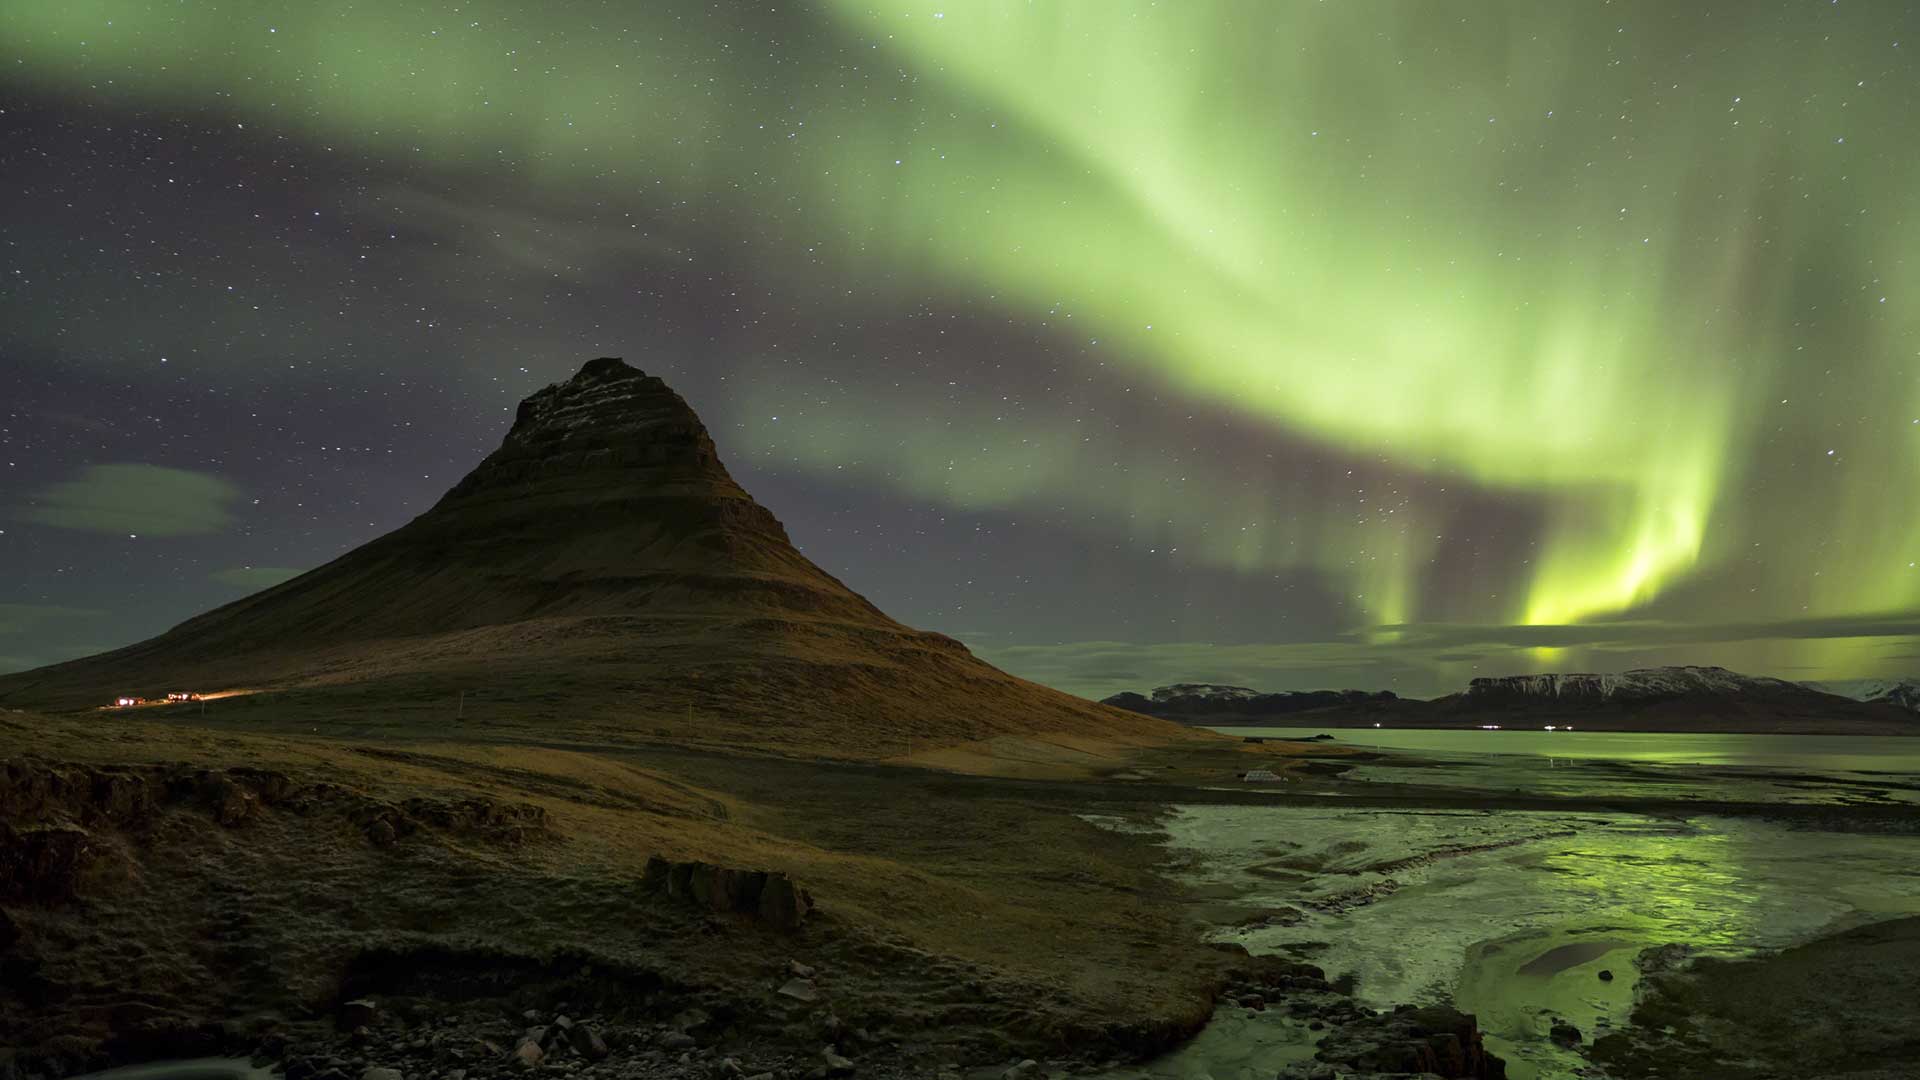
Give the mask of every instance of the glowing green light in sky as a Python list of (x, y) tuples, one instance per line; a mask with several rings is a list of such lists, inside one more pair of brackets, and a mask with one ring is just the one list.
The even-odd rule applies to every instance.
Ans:
[[(1920, 602), (1920, 519), (1899, 510), (1920, 476), (1920, 173), (1910, 123), (1919, 35), (1902, 51), (1873, 11), (1823, 5), (1709, 12), (1686, 4), (1323, 4), (831, 0), (812, 8), (817, 49), (735, 48), (727, 27), (663, 5), (611, 15), (481, 1), (454, 12), (318, 3), (212, 7), (89, 0), (7, 6), (0, 28), (25, 76), (62, 88), (120, 83), (157, 99), (224, 102), (240, 115), (395, 156), (423, 154), (448, 167), (504, 168), (600, 199), (659, 189), (721, 207), (776, 206), (789, 215), (746, 238), (775, 273), (814, 283), (822, 261), (865, 289), (924, 297), (929, 278), (1039, 317), (1065, 308), (1119, 377), (1438, 484), (1458, 483), (1539, 511), (1517, 586), (1460, 594), (1476, 620), (1556, 625), (1644, 607), (1692, 587), (1723, 618), (1900, 611)], [(1410, 491), (1404, 516), (1305, 520), (1278, 477), (1194, 478), (1144, 459), (1111, 476), (1068, 418), (1026, 416), (1015, 444), (893, 420), (879, 392), (854, 390), (774, 428), (754, 418), (807, 389), (769, 376), (744, 392), (740, 420), (754, 449), (963, 507), (1070, 506), (1156, 542), (1187, 543), (1208, 564), (1248, 570), (1310, 565), (1346, 582), (1376, 627), (1418, 621), (1445, 519), (1440, 503)], [(1167, 504), (1198, 492), (1207, 528), (1168, 524)]]

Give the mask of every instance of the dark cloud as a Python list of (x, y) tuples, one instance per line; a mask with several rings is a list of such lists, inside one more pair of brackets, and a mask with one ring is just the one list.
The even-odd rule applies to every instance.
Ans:
[(229, 507), (239, 496), (239, 490), (223, 479), (207, 473), (147, 464), (110, 464), (85, 467), (76, 478), (56, 483), (42, 490), (16, 513), (24, 520), (60, 528), (101, 533), (162, 537), (202, 535), (220, 531), (232, 521)]
[(95, 617), (104, 613), (98, 610), (60, 605), (18, 604), (0, 603), (0, 635), (17, 634), (34, 630), (53, 620), (66, 620)]

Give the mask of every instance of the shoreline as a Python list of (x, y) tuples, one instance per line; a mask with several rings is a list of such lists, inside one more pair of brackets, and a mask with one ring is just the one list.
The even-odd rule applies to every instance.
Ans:
[[(1482, 726), (1493, 721), (1482, 718), (1457, 723), (1397, 721), (1389, 725), (1358, 718), (1315, 718), (1314, 723), (1297, 725), (1303, 730), (1397, 730), (1479, 732), (1492, 736), (1513, 733), (1542, 733), (1551, 730), (1572, 734), (1646, 734), (1820, 737), (1855, 737), (1920, 738), (1920, 717), (1911, 728), (1888, 726), (1883, 729), (1858, 725), (1848, 728), (1785, 728), (1761, 730), (1731, 725), (1653, 726), (1620, 726), (1620, 722), (1597, 719), (1581, 719), (1579, 714), (1560, 714), (1546, 719), (1572, 720), (1578, 727), (1556, 723), (1553, 729), (1529, 720), (1524, 727), (1515, 722), (1492, 728)], [(1280, 729), (1296, 726), (1291, 723), (1265, 719), (1166, 716), (1158, 718), (1198, 729), (1243, 728)]]

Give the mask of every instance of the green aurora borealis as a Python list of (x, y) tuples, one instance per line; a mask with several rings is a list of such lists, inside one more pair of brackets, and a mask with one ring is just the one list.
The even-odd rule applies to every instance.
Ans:
[[(1259, 679), (1267, 689), (1354, 681), (1384, 658), (1403, 690), (1447, 689), (1473, 674), (1690, 661), (1816, 679), (1910, 672), (1920, 580), (1920, 196), (1920, 14), (1900, 3), (906, 3), (839, 0), (767, 14), (667, 5), (78, 2), (8, 4), (0, 16), (7, 79), (34, 94), (113, 110), (217, 107), (242, 126), (341, 154), (485, 179), (496, 199), (385, 198), (415, 217), (449, 217), (535, 278), (614, 250), (700, 266), (710, 248), (832, 331), (738, 357), (700, 401), (730, 461), (961, 514), (1044, 518), (1124, 549), (1251, 581), (1306, 574), (1339, 600), (1314, 633), (1231, 642), (1209, 655), (1204, 625), (1174, 623), (1145, 639), (1087, 621), (1068, 641), (1021, 639), (1016, 612), (977, 649), (1017, 671), (1092, 693), (1174, 677)], [(861, 335), (862, 312), (944, 310), (1066, 344), (1043, 360), (969, 351), (999, 338), (957, 333), (952, 353), (912, 364)], [(701, 249), (618, 228), (627, 199), (697, 215)], [(1080, 648), (1111, 660), (1127, 651), (1137, 684), (1058, 660)], [(808, 552), (863, 590), (858, 558), (825, 541)], [(1153, 424), (1102, 421), (1118, 401)], [(1000, 380), (1024, 364), (1017, 409)]]

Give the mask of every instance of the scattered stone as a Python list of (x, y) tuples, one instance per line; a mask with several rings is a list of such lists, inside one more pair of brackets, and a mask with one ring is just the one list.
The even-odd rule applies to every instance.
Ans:
[(337, 1015), (337, 1021), (339, 1028), (350, 1032), (363, 1027), (370, 1027), (379, 1021), (379, 1005), (371, 999), (355, 999), (342, 1004)]
[(1598, 978), (1602, 981), (1609, 982), (1614, 980), (1614, 973), (1610, 970), (1602, 969), (1598, 974)]
[(683, 1010), (674, 1016), (668, 1025), (669, 1029), (690, 1034), (712, 1023), (712, 1015), (706, 1010), (698, 1006)]
[(568, 1023), (564, 1029), (569, 1043), (575, 1052), (587, 1060), (596, 1062), (606, 1059), (610, 1053), (609, 1047), (597, 1030), (586, 1024)]
[(405, 1080), (400, 1070), (388, 1067), (371, 1067), (364, 1070), (361, 1076), (361, 1080)]
[(1041, 1070), (1039, 1063), (1033, 1059), (1025, 1059), (1005, 1071), (1002, 1075), (1002, 1080), (1038, 1080)]
[(545, 1059), (545, 1052), (537, 1042), (530, 1040), (522, 1040), (510, 1056), (511, 1064), (530, 1069), (539, 1067)]
[(1487, 1052), (1474, 1017), (1446, 1006), (1415, 1007), (1408, 1005), (1384, 1014), (1360, 1017), (1324, 1037), (1315, 1056), (1322, 1062), (1365, 1072), (1433, 1073), (1446, 1078), (1472, 1078), (1476, 1080), (1505, 1080), (1505, 1061)]
[(683, 1032), (675, 1031), (669, 1031), (660, 1037), (658, 1044), (669, 1051), (689, 1049), (696, 1045), (696, 1040), (691, 1036)]
[(776, 991), (778, 995), (809, 1004), (819, 1001), (821, 996), (813, 982), (806, 978), (797, 977), (789, 980)]
[(842, 1077), (852, 1075), (856, 1068), (852, 1061), (834, 1052), (830, 1047), (822, 1051), (822, 1064), (828, 1077)]
[(813, 980), (817, 973), (814, 967), (795, 960), (790, 960), (788, 968), (789, 975), (794, 978)]

